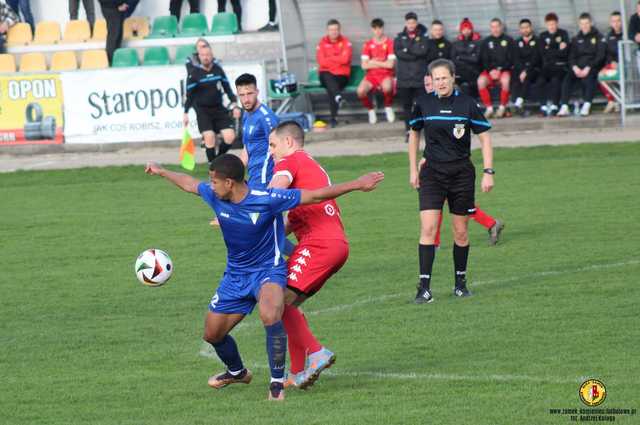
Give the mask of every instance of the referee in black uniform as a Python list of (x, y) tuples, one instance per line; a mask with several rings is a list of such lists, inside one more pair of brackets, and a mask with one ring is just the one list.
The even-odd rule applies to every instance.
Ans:
[[(435, 252), (434, 244), (439, 217), (446, 198), (451, 213), (454, 238), (453, 252), (455, 276), (454, 295), (460, 297), (471, 295), (466, 286), (466, 272), (469, 250), (468, 227), (468, 215), (474, 212), (475, 169), (470, 159), (471, 132), (478, 135), (481, 145), (484, 167), (482, 182), (482, 192), (489, 192), (493, 186), (492, 149), (490, 135), (486, 132), (492, 127), (480, 111), (475, 100), (454, 88), (455, 76), (455, 66), (450, 60), (439, 59), (432, 62), (429, 66), (434, 92), (422, 95), (416, 100), (410, 122), (409, 151), (410, 184), (419, 191), (421, 230), (419, 247), (420, 278), (415, 302), (420, 304), (433, 301), (430, 284)], [(420, 130), (424, 130), (426, 144), (422, 159), (417, 163)]]
[(199, 63), (187, 63), (188, 75), (186, 89), (186, 99), (184, 107), (183, 123), (186, 128), (189, 123), (188, 113), (191, 107), (195, 108), (199, 130), (202, 135), (206, 150), (207, 159), (211, 163), (216, 157), (215, 143), (216, 139), (215, 134), (220, 133), (223, 139), (219, 149), (218, 155), (226, 153), (231, 147), (235, 139), (235, 124), (223, 102), (223, 96), (225, 92), (231, 103), (230, 107), (233, 111), (233, 117), (238, 120), (241, 115), (241, 110), (236, 104), (236, 97), (231, 88), (224, 71), (214, 60), (211, 47), (204, 44), (198, 44), (197, 54), (199, 59)]

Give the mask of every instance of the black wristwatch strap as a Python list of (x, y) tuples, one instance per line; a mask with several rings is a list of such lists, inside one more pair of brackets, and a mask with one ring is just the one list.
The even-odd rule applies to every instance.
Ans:
[(492, 168), (485, 168), (484, 167), (483, 172), (487, 174), (493, 175), (495, 174), (495, 170)]

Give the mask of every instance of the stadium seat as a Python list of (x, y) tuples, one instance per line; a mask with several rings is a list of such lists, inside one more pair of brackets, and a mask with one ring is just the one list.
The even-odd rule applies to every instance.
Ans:
[(229, 35), (234, 34), (238, 32), (238, 23), (235, 13), (225, 12), (223, 13), (219, 13), (214, 15), (212, 19), (211, 35)]
[(60, 26), (58, 22), (52, 21), (43, 21), (36, 24), (35, 36), (33, 42), (35, 44), (55, 44), (60, 41), (61, 33)]
[(93, 35), (91, 39), (91, 41), (106, 41), (107, 33), (106, 19), (99, 19), (95, 21), (93, 31)]
[(16, 72), (16, 64), (14, 56), (11, 54), (0, 54), (0, 73), (9, 73)]
[(195, 36), (199, 36), (207, 34), (208, 30), (207, 21), (204, 15), (199, 13), (193, 13), (183, 17), (181, 21), (181, 27), (180, 36), (190, 37)]
[(365, 72), (360, 66), (356, 65), (351, 65), (351, 71), (350, 78), (345, 90), (351, 92), (355, 92), (358, 86), (364, 77), (365, 76)]
[[(150, 32), (150, 28), (149, 21), (147, 17), (130, 17), (124, 20), (123, 35), (123, 40), (129, 40), (142, 39), (148, 36)], [(136, 31), (134, 33), (134, 27), (135, 27)]]
[(19, 22), (9, 28), (7, 35), (7, 46), (27, 45), (32, 42), (32, 31), (30, 25), (26, 23)]
[(177, 29), (178, 27), (177, 18), (171, 14), (170, 16), (159, 16), (154, 19), (152, 28), (151, 33), (147, 38), (166, 38), (175, 37), (178, 31)]
[(90, 26), (88, 21), (84, 20), (71, 20), (66, 24), (62, 40), (62, 42), (67, 43), (76, 43), (87, 42), (91, 37), (91, 31)]
[(75, 70), (78, 68), (77, 59), (74, 51), (58, 51), (53, 54), (51, 60), (51, 64), (50, 71), (68, 71)]
[(319, 68), (315, 67), (310, 69), (307, 78), (307, 82), (301, 83), (304, 89), (304, 92), (309, 93), (321, 93), (325, 92), (325, 90), (320, 83), (318, 69)]
[(170, 64), (169, 53), (167, 48), (163, 46), (158, 46), (156, 47), (150, 47), (145, 49), (143, 61), (143, 65), (146, 66), (167, 65)]
[(189, 56), (191, 56), (196, 50), (195, 45), (189, 44), (191, 45), (186, 45), (178, 46), (176, 52), (174, 64), (183, 64)]
[(99, 50), (86, 50), (82, 52), (81, 63), (80, 68), (84, 70), (100, 69), (104, 69), (109, 67), (108, 57), (105, 50), (101, 49)]
[(137, 50), (134, 48), (120, 48), (115, 50), (112, 62), (112, 67), (134, 67), (139, 65)]
[(19, 72), (30, 72), (47, 71), (47, 67), (45, 57), (43, 53), (37, 52), (31, 53), (26, 53), (21, 56), (20, 63)]

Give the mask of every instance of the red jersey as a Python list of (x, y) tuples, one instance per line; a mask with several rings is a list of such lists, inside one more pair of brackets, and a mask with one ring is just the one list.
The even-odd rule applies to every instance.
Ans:
[[(395, 59), (396, 57), (394, 53), (393, 42), (390, 38), (385, 38), (381, 43), (377, 43), (373, 38), (363, 45), (361, 58), (362, 60), (369, 59), (384, 62), (390, 59)], [(394, 76), (394, 68), (389, 69), (385, 68), (368, 69), (366, 74), (382, 78)]]
[(343, 75), (349, 77), (351, 72), (352, 50), (352, 43), (345, 37), (340, 35), (336, 41), (332, 42), (328, 36), (323, 37), (320, 41), (316, 49), (316, 59), (319, 66), (318, 72), (328, 72), (334, 75)]
[[(289, 211), (288, 218), (291, 228), (299, 242), (315, 239), (334, 240), (347, 240), (340, 217), (340, 210), (335, 200), (328, 200), (318, 204), (308, 205), (301, 205)], [(305, 150), (299, 150), (278, 161), (274, 167), (274, 176), (284, 175), (290, 179), (290, 188), (314, 190), (325, 187), (331, 184), (328, 174)]]

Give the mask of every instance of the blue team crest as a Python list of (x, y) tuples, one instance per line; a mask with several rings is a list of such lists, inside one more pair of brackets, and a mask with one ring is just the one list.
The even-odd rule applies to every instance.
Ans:
[(260, 214), (261, 213), (255, 212), (251, 213), (249, 213), (249, 216), (254, 225), (256, 224), (259, 218)]
[(455, 126), (453, 129), (453, 134), (456, 139), (460, 139), (464, 136), (465, 132), (465, 124), (455, 124)]

